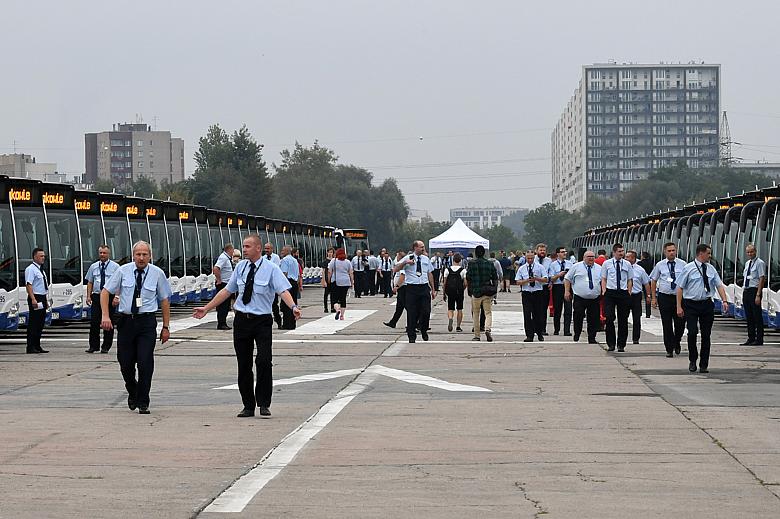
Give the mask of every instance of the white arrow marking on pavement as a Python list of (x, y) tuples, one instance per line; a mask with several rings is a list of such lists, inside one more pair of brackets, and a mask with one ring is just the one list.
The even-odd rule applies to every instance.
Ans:
[[(274, 386), (290, 385), (298, 383), (325, 380), (358, 374), (363, 370), (359, 369), (346, 369), (348, 370), (343, 370), (295, 377), (277, 380), (274, 381)], [(215, 388), (215, 389), (226, 390), (238, 390), (238, 384), (233, 384)]]
[[(376, 365), (363, 370), (346, 370), (299, 377), (285, 380), (303, 382), (306, 377), (327, 376), (332, 379), (338, 373), (352, 372), (357, 371), (361, 374), (301, 425), (289, 434), (274, 448), (266, 454), (254, 468), (236, 481), (205, 508), (203, 512), (240, 513), (261, 489), (282, 471), (314, 436), (328, 425), (354, 398), (367, 389), (381, 374), (411, 383), (427, 385), (451, 391), (465, 391), (490, 392), (489, 389), (450, 383), (434, 378)], [(310, 378), (310, 380), (322, 380), (323, 378)]]
[(525, 335), (523, 320), (523, 311), (494, 311), (492, 313), (492, 334), (497, 335)]
[(356, 310), (346, 309), (345, 320), (335, 320), (332, 314), (303, 325), (287, 332), (286, 335), (316, 335), (333, 334), (373, 314), (377, 310)]

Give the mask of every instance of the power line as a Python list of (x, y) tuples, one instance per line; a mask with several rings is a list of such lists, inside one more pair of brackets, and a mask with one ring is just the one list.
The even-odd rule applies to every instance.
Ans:
[(537, 186), (517, 187), (507, 188), (485, 189), (474, 190), (470, 189), (446, 191), (431, 191), (410, 193), (407, 195), (414, 195), (412, 196), (422, 195), (445, 194), (473, 193), (488, 192), (495, 192), (499, 191), (503, 192), (512, 191), (520, 191), (542, 189), (550, 189), (551, 187), (549, 184), (544, 186)]
[(469, 178), (497, 178), (523, 176), (550, 175), (553, 173), (549, 170), (538, 170), (533, 171), (510, 173), (481, 173), (483, 172), (460, 175), (432, 176), (423, 177), (405, 178), (388, 177), (381, 179), (374, 179), (381, 182), (389, 179), (393, 179), (397, 182), (410, 182), (434, 180), (443, 180)]
[(431, 163), (411, 164), (382, 165), (376, 166), (362, 166), (366, 169), (373, 170), (402, 169), (413, 169), (439, 167), (449, 167), (469, 165), (483, 165), (541, 161), (549, 160), (553, 157), (538, 157), (534, 158), (520, 158), (478, 161), (450, 162)]

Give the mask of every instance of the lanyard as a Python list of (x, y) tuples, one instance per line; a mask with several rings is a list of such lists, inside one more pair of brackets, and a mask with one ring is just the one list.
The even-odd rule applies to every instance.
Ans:
[[(243, 278), (243, 275), (246, 271), (247, 267), (249, 264), (253, 264), (253, 262), (249, 261), (244, 266), (241, 273), (242, 278), (245, 283), (246, 279), (247, 278)], [(256, 267), (255, 273), (257, 273), (262, 265), (263, 261), (263, 259), (261, 256), (260, 261), (260, 262)]]

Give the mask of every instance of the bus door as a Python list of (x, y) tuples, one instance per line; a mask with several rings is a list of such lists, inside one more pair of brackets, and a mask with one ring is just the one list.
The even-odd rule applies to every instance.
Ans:
[(181, 225), (181, 231), (184, 247), (184, 253), (185, 273), (184, 278), (186, 301), (190, 302), (199, 301), (201, 297), (202, 281), (200, 278), (200, 252), (199, 239), (193, 206), (185, 205), (180, 205), (178, 213), (179, 221)]
[(171, 287), (172, 295), (170, 300), (171, 304), (184, 304), (186, 300), (185, 271), (185, 255), (181, 224), (179, 220), (179, 203), (164, 201), (163, 206), (164, 221), (168, 244), (170, 270), (169, 275), (169, 280)]
[[(106, 243), (98, 193), (96, 192), (79, 190), (74, 193), (76, 214), (77, 214), (81, 245), (81, 258), (82, 270), (86, 273), (92, 264), (99, 260), (98, 247)], [(91, 306), (84, 305), (81, 319), (89, 319), (91, 314)], [(82, 292), (85, 303), (89, 294), (86, 293), (87, 283), (83, 278), (82, 283), (83, 287)], [(115, 260), (113, 251), (111, 251), (111, 258)]]
[(209, 229), (206, 208), (201, 206), (193, 206), (193, 211), (198, 239), (199, 253), (199, 264), (197, 267), (198, 275), (196, 279), (196, 291), (199, 295), (199, 300), (209, 300), (212, 288), (209, 283), (209, 275), (211, 274), (212, 262), (211, 249)]
[(211, 210), (207, 210), (206, 215), (208, 230), (210, 247), (208, 256), (209, 260), (208, 265), (205, 265), (205, 269), (208, 279), (208, 290), (207, 299), (213, 298), (216, 293), (216, 284), (215, 277), (213, 273), (213, 267), (217, 258), (222, 251), (223, 243), (220, 229), (221, 215), (217, 211)]
[(43, 183), (41, 186), (49, 239), (49, 248), (47, 252), (52, 274), (49, 291), (52, 301), (52, 320), (81, 320), (82, 316), (84, 296), (82, 287), (85, 274), (81, 259), (81, 241), (74, 199), (74, 189), (71, 185)]
[(736, 318), (745, 319), (744, 309), (742, 305), (744, 282), (744, 270), (748, 262), (747, 255), (745, 250), (748, 244), (755, 242), (757, 222), (759, 213), (765, 202), (763, 200), (750, 202), (744, 205), (739, 217), (738, 232), (735, 255), (735, 277), (733, 298), (734, 314)]
[[(32, 251), (36, 248), (42, 248), (46, 253), (46, 259), (42, 267), (50, 284), (52, 277), (49, 256), (49, 242), (40, 182), (26, 179), (14, 179), (10, 181), (9, 197), (12, 216), (15, 226), (16, 247), (17, 253), (18, 281), (17, 296), (20, 303), (19, 321), (19, 325), (26, 325), (29, 314), (29, 304), (20, 304), (27, 301), (27, 296), (25, 280), (25, 269), (32, 264)], [(46, 315), (46, 325), (51, 323), (51, 292), (50, 290)]]
[(9, 201), (10, 185), (7, 177), (3, 176), (0, 179), (0, 331), (17, 330), (19, 323), (19, 317), (20, 303), (18, 290), (19, 282), (17, 264), (17, 258), (14, 222)]
[(169, 281), (171, 276), (170, 261), (170, 256), (168, 242), (168, 238), (165, 223), (162, 201), (151, 199), (146, 200), (146, 215), (148, 223), (152, 253), (152, 263), (163, 271)]
[(131, 245), (139, 241), (143, 241), (150, 243), (149, 227), (146, 215), (146, 204), (144, 199), (132, 197), (134, 198), (127, 197), (126, 202), (126, 211), (130, 229)]

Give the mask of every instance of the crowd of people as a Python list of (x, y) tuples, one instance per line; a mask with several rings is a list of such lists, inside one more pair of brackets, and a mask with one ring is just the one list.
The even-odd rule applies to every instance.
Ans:
[[(617, 242), (608, 256), (607, 251), (585, 251), (579, 262), (565, 247), (557, 247), (550, 257), (545, 243), (523, 253), (488, 252), (481, 245), (463, 255), (457, 251), (428, 253), (422, 240), (413, 242), (411, 251), (359, 251), (350, 259), (344, 249), (329, 249), (322, 263), (323, 310), (344, 321), (350, 294), (356, 299), (368, 296), (397, 297), (393, 316), (383, 324), (394, 329), (405, 311), (408, 342), (429, 341), (431, 304), (441, 290), (447, 305), (448, 331), (462, 332), (466, 296), (470, 296), (473, 341), (492, 340), (492, 310), (499, 292), (521, 291), (525, 342), (544, 341), (551, 309), (554, 335), (570, 336), (577, 343), (585, 330), (588, 343), (598, 344), (597, 335), (603, 327), (607, 351), (624, 352), (628, 342), (628, 317), (632, 318), (634, 345), (640, 342), (642, 316), (650, 317), (652, 307), (659, 310), (667, 358), (680, 354), (684, 328), (688, 331), (687, 343), (690, 372), (708, 373), (715, 296), (720, 297), (723, 311), (728, 312), (727, 296), (717, 270), (709, 263), (711, 248), (705, 244), (697, 245), (695, 260), (687, 263), (678, 258), (675, 243), (666, 243), (663, 248), (664, 259), (653, 265), (648, 252), (627, 251)], [(238, 369), (238, 384), (244, 406), (238, 417), (269, 416), (272, 393), (272, 326), (292, 330), (303, 313), (297, 303), (302, 286), (303, 265), (295, 248), (285, 245), (277, 256), (272, 245), (253, 233), (243, 240), (241, 252), (228, 242), (212, 267), (218, 291), (208, 304), (194, 309), (193, 316), (200, 319), (216, 308), (218, 330), (231, 330), (226, 319), (232, 304), (235, 315), (232, 330)], [(128, 396), (128, 408), (149, 414), (149, 395), (154, 367), (154, 347), (157, 339), (164, 343), (169, 339), (171, 288), (163, 271), (151, 263), (151, 246), (141, 240), (132, 246), (133, 261), (121, 266), (112, 260), (108, 245), (98, 247), (99, 259), (88, 268), (85, 280), (88, 294), (85, 302), (93, 308), (87, 353), (109, 353), (117, 329), (117, 355)], [(37, 247), (25, 272), (25, 285), (28, 297), (27, 354), (49, 353), (41, 345), (49, 283), (43, 267), (47, 253)], [(751, 243), (747, 245), (743, 292), (748, 337), (744, 345), (763, 345), (762, 291), (766, 284), (766, 266)], [(157, 333), (157, 311), (162, 313), (162, 329)]]

